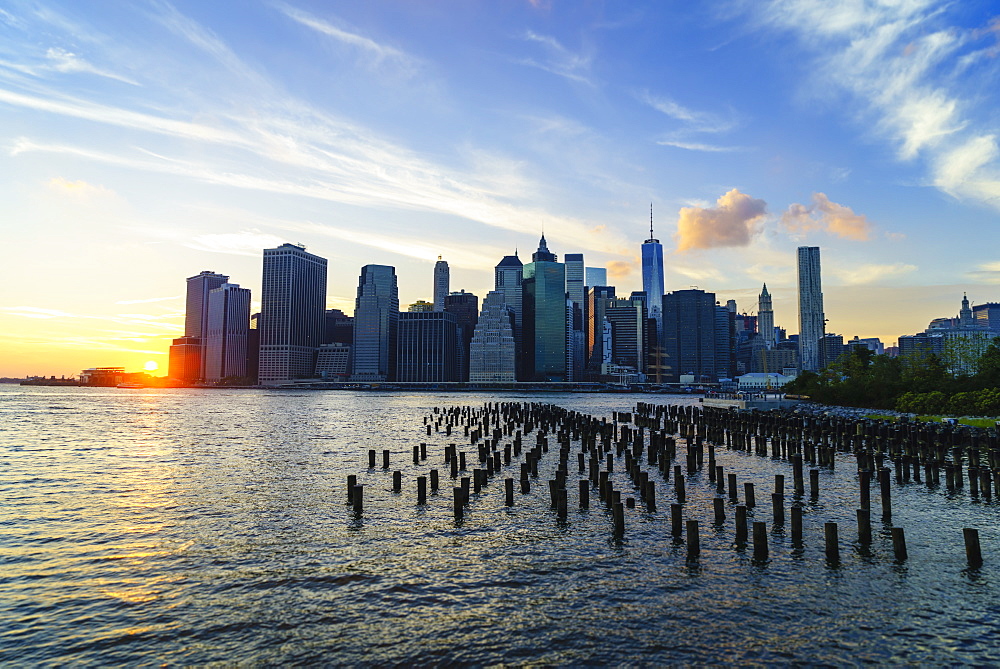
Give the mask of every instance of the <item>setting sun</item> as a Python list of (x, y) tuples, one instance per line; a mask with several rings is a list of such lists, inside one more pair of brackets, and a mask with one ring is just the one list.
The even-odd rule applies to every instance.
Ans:
[(149, 360), (151, 361), (146, 362), (144, 366), (145, 371), (150, 372), (156, 371), (158, 368), (158, 363), (155, 361)]

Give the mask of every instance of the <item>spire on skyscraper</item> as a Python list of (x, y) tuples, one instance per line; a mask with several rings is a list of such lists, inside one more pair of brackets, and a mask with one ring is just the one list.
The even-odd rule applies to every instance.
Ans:
[(653, 202), (650, 205), (650, 233), (649, 238), (643, 243), (649, 244), (654, 243), (658, 244), (659, 240), (654, 237), (653, 228)]
[(547, 245), (543, 230), (540, 240), (538, 249), (532, 256), (532, 261), (535, 262), (543, 261), (552, 262), (557, 262), (557, 258), (555, 254), (551, 253), (547, 247)]

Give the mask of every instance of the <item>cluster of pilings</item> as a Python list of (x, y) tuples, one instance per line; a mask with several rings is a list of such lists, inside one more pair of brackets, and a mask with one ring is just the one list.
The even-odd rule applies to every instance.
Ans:
[[(712, 524), (718, 530), (726, 525), (726, 497), (735, 509), (734, 544), (741, 549), (752, 543), (754, 560), (765, 563), (769, 558), (767, 523), (749, 520), (758, 499), (753, 482), (743, 482), (741, 503), (737, 476), (716, 463), (716, 447), (787, 461), (792, 469), (792, 497), (789, 513), (792, 547), (803, 546), (803, 507), (806, 497), (806, 467), (808, 463), (808, 498), (814, 502), (819, 496), (820, 468), (834, 469), (837, 453), (855, 453), (860, 484), (857, 517), (858, 543), (871, 545), (871, 485), (877, 481), (882, 521), (890, 527), (895, 559), (908, 559), (903, 528), (892, 525), (890, 462), (895, 466), (896, 483), (919, 482), (921, 465), (928, 485), (937, 486), (938, 473), (944, 469), (950, 490), (963, 486), (963, 464), (966, 458), (973, 495), (1000, 495), (1000, 457), (995, 438), (944, 428), (935, 430), (912, 424), (892, 428), (878, 422), (810, 417), (787, 413), (726, 410), (691, 406), (638, 404), (632, 412), (614, 412), (611, 421), (548, 404), (503, 402), (472, 406), (436, 407), (422, 421), (426, 435), (463, 436), (468, 440), (464, 447), (455, 442), (444, 447), (442, 470), (434, 469), (416, 479), (417, 505), (427, 504), (428, 481), (431, 494), (438, 493), (442, 476), (452, 479), (454, 520), (461, 524), (475, 499), (498, 475), (503, 477), (505, 506), (515, 506), (515, 487), (525, 496), (539, 476), (539, 463), (546, 457), (554, 458), (554, 478), (547, 480), (550, 506), (560, 523), (567, 523), (571, 490), (581, 511), (590, 508), (592, 494), (609, 515), (613, 539), (622, 540), (626, 535), (625, 510), (640, 504), (650, 514), (657, 512), (657, 477), (670, 492), (670, 534), (687, 545), (688, 559), (697, 559), (700, 551), (699, 520), (685, 517), (688, 477), (705, 469), (715, 489)], [(786, 520), (785, 476), (776, 474), (771, 501), (772, 525), (783, 528)], [(368, 470), (392, 471), (393, 493), (402, 493), (402, 471), (390, 469), (390, 450), (368, 452)], [(825, 555), (832, 565), (840, 561), (839, 527), (830, 521), (824, 525)], [(977, 529), (963, 529), (969, 566), (978, 567), (982, 562)], [(363, 512), (364, 489), (353, 474), (348, 477), (348, 501), (358, 515)], [(427, 443), (412, 446), (413, 463), (420, 466), (428, 460)], [(632, 491), (617, 490), (613, 476), (616, 467), (628, 477)], [(572, 467), (578, 480), (570, 485)]]

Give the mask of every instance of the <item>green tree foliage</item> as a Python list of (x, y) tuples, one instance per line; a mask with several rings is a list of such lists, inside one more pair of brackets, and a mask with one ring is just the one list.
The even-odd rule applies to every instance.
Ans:
[(819, 373), (804, 372), (785, 387), (786, 393), (806, 395), (821, 403), (881, 409), (894, 409), (910, 413), (1000, 416), (1000, 343), (994, 341), (977, 361), (977, 373), (971, 376), (953, 377), (942, 359), (930, 352), (897, 358), (874, 354), (869, 350), (857, 348), (843, 356)]

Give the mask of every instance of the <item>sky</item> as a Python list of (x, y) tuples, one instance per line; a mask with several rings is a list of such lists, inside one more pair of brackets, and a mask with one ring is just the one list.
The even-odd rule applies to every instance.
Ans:
[(527, 260), (543, 231), (554, 254), (583, 253), (588, 266), (605, 266), (620, 295), (641, 288), (640, 245), (647, 237), (652, 204), (655, 234), (664, 244), (666, 291), (696, 286), (753, 314), (763, 282), (773, 297), (776, 324), (797, 332), (796, 247), (821, 246), (827, 331), (894, 342), (899, 335), (922, 331), (932, 318), (956, 316), (964, 292), (974, 304), (1000, 300), (1000, 148), (1000, 9), (993, 1), (879, 0), (741, 0), (712, 2), (547, 0), (315, 1), (0, 1), (0, 376), (71, 375), (92, 366), (166, 367), (170, 339), (183, 335), (184, 279), (210, 269), (259, 294), (263, 249), (292, 241), (329, 260), (328, 305), (352, 313), (360, 266), (374, 262), (396, 267), (401, 305), (432, 297), (432, 269), (439, 254), (451, 265), (451, 287), (484, 295), (492, 288), (494, 264), (515, 250)]

